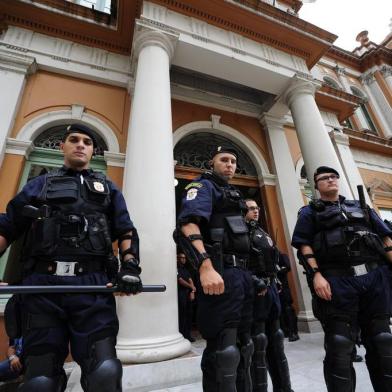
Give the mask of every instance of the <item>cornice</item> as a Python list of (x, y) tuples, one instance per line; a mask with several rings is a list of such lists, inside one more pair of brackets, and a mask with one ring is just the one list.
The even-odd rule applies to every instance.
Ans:
[(62, 0), (39, 0), (30, 2), (19, 0), (1, 0), (3, 11), (3, 23), (21, 27), (39, 32), (46, 35), (69, 40), (93, 47), (104, 49), (112, 52), (129, 55), (131, 52), (132, 36), (134, 28), (134, 20), (140, 16), (142, 0), (118, 0), (116, 26), (99, 22), (99, 17), (102, 13)]
[(331, 47), (326, 54), (326, 56), (335, 60), (343, 63), (361, 72), (364, 72), (371, 68), (375, 66), (379, 66), (383, 64), (392, 65), (392, 50), (380, 45), (375, 45), (376, 47), (371, 49), (360, 56), (335, 46)]

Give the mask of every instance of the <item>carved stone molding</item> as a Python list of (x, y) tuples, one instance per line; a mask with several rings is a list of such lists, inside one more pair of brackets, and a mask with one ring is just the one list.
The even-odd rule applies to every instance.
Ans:
[(24, 74), (33, 74), (37, 69), (37, 65), (34, 57), (29, 56), (22, 54), (12, 52), (0, 48), (0, 69), (17, 73)]

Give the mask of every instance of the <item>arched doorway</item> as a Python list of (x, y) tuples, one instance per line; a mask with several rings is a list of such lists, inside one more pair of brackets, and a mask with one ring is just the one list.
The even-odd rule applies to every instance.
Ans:
[[(66, 128), (69, 124), (51, 126), (49, 124), (44, 130), (34, 138), (33, 143), (34, 147), (25, 163), (23, 171), (20, 179), (18, 192), (29, 180), (37, 176), (45, 173), (57, 167), (61, 167), (63, 163), (63, 156), (60, 150), (60, 143), (65, 132)], [(1, 268), (0, 272), (3, 276), (3, 280), (9, 283), (14, 283), (20, 280), (22, 271), (21, 258), (22, 249), (26, 238), (22, 237), (15, 242), (0, 259), (0, 264)], [(96, 138), (97, 142), (97, 146), (96, 153), (91, 162), (90, 167), (95, 170), (106, 173), (106, 164), (103, 156), (107, 146), (102, 137), (96, 132), (90, 129)]]
[(265, 204), (262, 199), (259, 182), (258, 171), (256, 167), (246, 152), (239, 144), (224, 136), (207, 131), (202, 130), (183, 137), (175, 146), (174, 151), (174, 158), (176, 162), (175, 170), (176, 186), (176, 209), (179, 210), (184, 189), (187, 184), (193, 179), (197, 177), (204, 171), (209, 169), (209, 162), (213, 151), (220, 145), (228, 145), (234, 147), (239, 153), (236, 175), (231, 182), (234, 185), (240, 190), (245, 198), (250, 198), (255, 199), (262, 207), (261, 212), (261, 223), (266, 227), (266, 217)]

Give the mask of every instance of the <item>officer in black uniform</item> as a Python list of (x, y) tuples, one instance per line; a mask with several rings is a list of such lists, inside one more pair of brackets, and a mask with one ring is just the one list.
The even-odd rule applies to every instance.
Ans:
[(177, 254), (177, 278), (178, 302), (179, 332), (192, 343), (196, 340), (191, 336), (192, 322), (192, 312), (193, 302), (195, 299), (196, 287), (195, 287), (190, 273), (186, 266), (187, 262), (185, 254), (181, 252)]
[(261, 227), (258, 221), (260, 209), (255, 200), (247, 199), (246, 204), (248, 208), (246, 219), (250, 234), (251, 246), (249, 261), (249, 266), (256, 289), (254, 300), (252, 335), (254, 346), (254, 351), (252, 362), (253, 392), (267, 392), (268, 388), (267, 366), (271, 377), (274, 392), (292, 392), (288, 364), (284, 349), (284, 334), (280, 327), (281, 305), (277, 285), (277, 267), (279, 260), (279, 252), (271, 238)]
[[(117, 283), (122, 294), (127, 295), (141, 291), (140, 269), (138, 261), (138, 239), (137, 232), (129, 216), (123, 196), (116, 186), (102, 174), (88, 169), (96, 144), (94, 137), (90, 130), (82, 125), (76, 124), (68, 127), (60, 147), (64, 155), (64, 166), (29, 181), (19, 193), (8, 204), (6, 213), (0, 215), (0, 251), (4, 251), (14, 240), (27, 233), (24, 258), (24, 285), (111, 285)], [(121, 392), (122, 365), (116, 357), (115, 347), (118, 324), (113, 294), (36, 294), (23, 296), (22, 307), (24, 314), (24, 347), (26, 371), (24, 381), (19, 390), (26, 392), (56, 392), (65, 390), (66, 380), (63, 365), (70, 344), (72, 356), (82, 369), (81, 383), (84, 391)], [(113, 254), (112, 243), (115, 239), (119, 241), (121, 268)]]
[[(201, 365), (203, 373), (203, 392), (236, 392), (236, 379), (239, 391), (251, 392), (250, 362), (253, 351), (253, 345), (250, 335), (252, 315), (253, 285), (250, 273), (246, 269), (249, 246), (248, 230), (244, 218), (246, 206), (239, 191), (227, 183), (234, 175), (237, 163), (237, 152), (228, 146), (219, 146), (214, 153), (210, 163), (212, 170), (206, 172), (187, 186), (178, 220), (177, 240), (190, 260), (194, 262), (199, 270), (201, 288), (198, 289), (198, 323), (201, 334), (208, 342), (203, 354)], [(237, 367), (241, 361), (240, 369), (237, 376)]]
[(324, 374), (328, 392), (352, 392), (355, 388), (355, 373), (352, 365), (354, 344), (360, 327), (361, 340), (366, 349), (366, 362), (374, 390), (378, 392), (392, 391), (392, 337), (389, 325), (389, 293), (388, 268), (392, 260), (392, 241), (388, 238), (391, 232), (374, 211), (363, 203), (346, 199), (338, 193), (339, 173), (333, 168), (322, 166), (314, 172), (314, 182), (322, 197), (300, 210), (291, 245), (300, 250), (306, 268), (311, 277), (311, 284), (315, 294), (314, 313), (322, 324), (325, 334), (325, 345)]
[(291, 269), (289, 257), (288, 258), (287, 254), (279, 253), (278, 273), (277, 271), (278, 284), (280, 303), (281, 301), (282, 312), (280, 320), (282, 329), (288, 338), (289, 342), (293, 342), (299, 340), (297, 321), (297, 316), (294, 308), (293, 307), (293, 301), (288, 281), (288, 273)]

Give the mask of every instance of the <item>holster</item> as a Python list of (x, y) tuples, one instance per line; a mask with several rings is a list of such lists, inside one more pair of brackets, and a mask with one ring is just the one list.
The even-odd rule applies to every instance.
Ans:
[(216, 271), (223, 277), (224, 265), (223, 256), (223, 252), (224, 228), (214, 228), (210, 230), (210, 237), (213, 245), (207, 246), (207, 251), (209, 251), (211, 256), (213, 266)]

